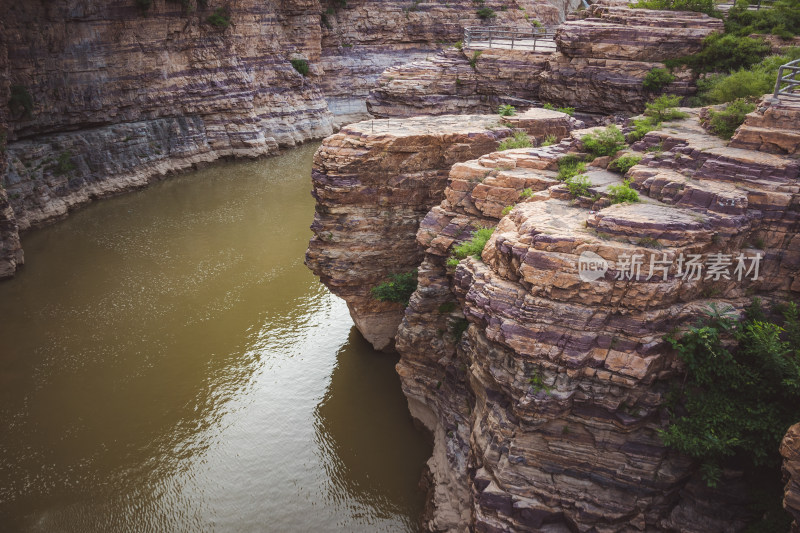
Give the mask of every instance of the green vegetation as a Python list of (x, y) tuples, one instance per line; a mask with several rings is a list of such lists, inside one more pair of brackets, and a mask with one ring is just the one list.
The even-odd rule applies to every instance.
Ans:
[(754, 110), (756, 106), (742, 99), (737, 99), (727, 105), (724, 110), (720, 111), (709, 109), (709, 129), (718, 136), (725, 139), (730, 139), (734, 134), (736, 129), (744, 122), (746, 115)]
[(307, 60), (303, 59), (291, 59), (290, 61), (293, 68), (299, 73), (304, 76), (307, 76), (309, 72), (309, 65)]
[(525, 199), (530, 198), (533, 194), (533, 190), (530, 188), (524, 188), (520, 193), (520, 197), (521, 199)]
[(457, 308), (457, 306), (456, 302), (449, 301), (451, 302), (446, 302), (441, 304), (438, 308), (438, 312), (441, 314), (445, 314), (449, 313), (453, 311)]
[(528, 381), (536, 393), (543, 391), (549, 394), (552, 390), (552, 388), (546, 385), (539, 369), (535, 369)]
[(32, 117), (33, 105), (33, 100), (31, 94), (25, 86), (19, 85), (12, 85), (10, 88), (9, 108), (12, 114), (24, 118), (28, 119)]
[(468, 329), (469, 323), (465, 318), (461, 318), (450, 321), (449, 325), (453, 335), (456, 340), (460, 340), (464, 332)]
[(469, 64), (472, 69), (476, 70), (477, 66), (477, 62), (482, 53), (482, 51), (476, 51), (478, 50), (474, 51), (472, 56), (469, 60)]
[(516, 114), (516, 110), (514, 106), (507, 104), (501, 104), (498, 109), (499, 116), (512, 116)]
[(227, 8), (221, 7), (214, 10), (214, 12), (205, 20), (210, 24), (215, 27), (224, 29), (228, 27), (231, 23), (230, 14)]
[(498, 145), (498, 151), (502, 151), (510, 149), (532, 147), (533, 143), (527, 133), (523, 131), (515, 131), (512, 136), (505, 139)]
[(778, 452), (780, 441), (790, 425), (797, 421), (797, 406), (800, 402), (800, 323), (796, 304), (778, 306), (768, 315), (756, 298), (740, 318), (731, 309), (721, 310), (712, 305), (704, 319), (680, 337), (667, 338), (686, 367), (686, 378), (673, 393), (670, 404), (670, 426), (660, 434), (665, 444), (700, 461), (702, 473), (708, 486), (716, 486), (725, 467), (730, 463), (745, 471), (745, 479), (759, 508), (755, 514), (762, 522), (751, 526), (751, 531), (786, 531), (791, 520), (780, 508), (782, 485), (780, 474), (781, 457)]
[(548, 134), (542, 143), (542, 146), (550, 146), (555, 144), (558, 143), (558, 138), (553, 134)]
[(567, 179), (565, 183), (571, 196), (575, 198), (582, 196), (587, 196), (591, 183), (587, 175), (581, 174)]
[(770, 56), (748, 69), (741, 69), (729, 74), (717, 74), (698, 81), (698, 89), (700, 94), (699, 103), (705, 104), (724, 103), (740, 98), (756, 98), (773, 91), (779, 67), (788, 62), (800, 58), (800, 47), (791, 47), (783, 55), (775, 56)]
[(579, 174), (586, 172), (586, 163), (580, 160), (576, 157), (572, 155), (562, 157), (558, 162), (559, 171), (558, 172), (557, 179), (561, 181), (566, 181)]
[(564, 113), (573, 116), (575, 111), (575, 107), (557, 107), (550, 103), (545, 103), (542, 107), (544, 109), (556, 111)]
[(632, 7), (658, 10), (691, 11), (703, 13), (714, 16), (720, 15), (715, 6), (714, 0), (640, 0)]
[(661, 68), (654, 68), (648, 72), (643, 81), (643, 88), (648, 91), (655, 92), (660, 92), (665, 87), (677, 79), (668, 70)]
[(672, 67), (683, 65), (687, 65), (697, 72), (729, 72), (737, 69), (750, 67), (758, 63), (770, 53), (770, 47), (764, 40), (747, 37), (742, 37), (729, 34), (711, 34), (703, 41), (703, 48), (698, 54), (664, 62), (667, 66)]
[(800, 4), (795, 0), (776, 0), (769, 9), (761, 9), (757, 11), (751, 11), (747, 9), (749, 2), (745, 0), (739, 0), (730, 11), (725, 23), (726, 32), (736, 35), (745, 36), (752, 34), (774, 34), (786, 39), (800, 34)]
[(459, 50), (462, 50), (463, 48), (463, 42), (459, 40), (455, 44), (454, 42), (454, 47)]
[(397, 274), (390, 276), (389, 281), (380, 284), (372, 288), (370, 292), (373, 298), (379, 301), (386, 301), (400, 303), (407, 307), (410, 298), (417, 287), (417, 269), (407, 273)]
[(680, 102), (680, 97), (673, 95), (662, 95), (651, 102), (646, 104), (645, 116), (652, 118), (658, 124), (665, 121), (680, 119), (688, 117), (689, 115), (676, 109)]
[(482, 7), (476, 11), (476, 15), (483, 20), (489, 20), (494, 18), (497, 16), (494, 10), (488, 7)]
[(642, 139), (649, 132), (657, 128), (660, 124), (648, 116), (640, 119), (634, 119), (632, 123), (634, 130), (633, 132), (629, 133), (627, 137), (630, 142), (635, 142)]
[(66, 151), (60, 154), (53, 169), (55, 175), (62, 175), (70, 172), (75, 169), (75, 165), (71, 162), (72, 152)]
[(514, 206), (515, 205), (509, 205), (505, 207), (504, 207), (502, 211), (501, 212), (501, 216), (505, 216), (507, 215), (513, 210)]
[[(470, 256), (480, 259), (483, 249), (495, 230), (492, 228), (480, 228), (472, 232), (471, 239), (460, 244), (454, 247), (450, 259), (456, 259), (456, 264), (460, 260)], [(451, 263), (448, 260), (448, 265)]]
[(611, 170), (615, 170), (619, 172), (624, 175), (631, 168), (640, 162), (642, 158), (642, 156), (630, 154), (622, 156), (621, 157), (611, 162), (608, 167)]
[(627, 147), (624, 136), (617, 126), (611, 125), (603, 130), (597, 130), (593, 133), (583, 136), (581, 140), (586, 150), (595, 157), (610, 156)]
[(627, 203), (635, 203), (639, 201), (638, 192), (630, 187), (630, 180), (625, 180), (622, 184), (616, 185), (610, 185), (608, 188), (608, 197), (612, 204)]

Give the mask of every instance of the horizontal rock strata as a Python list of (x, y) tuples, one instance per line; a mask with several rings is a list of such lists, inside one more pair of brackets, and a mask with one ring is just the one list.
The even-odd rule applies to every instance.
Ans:
[(800, 154), (800, 98), (792, 98), (785, 96), (775, 98), (771, 95), (766, 95), (761, 101), (755, 111), (747, 115), (744, 123), (736, 131), (730, 145), (733, 147), (750, 149), (779, 154)]
[(786, 486), (784, 502), (785, 509), (792, 514), (794, 521), (792, 525), (792, 533), (800, 532), (800, 424), (796, 424), (789, 429), (782, 442), (780, 450), (784, 460), (783, 465), (784, 476), (786, 481)]
[[(450, 166), (496, 150), (499, 141), (511, 134), (511, 129), (500, 124), (497, 116), (459, 116), (423, 117), (401, 121), (391, 120), (366, 121), (348, 126), (325, 140), (315, 156), (312, 178), (314, 195), (317, 202), (312, 238), (306, 257), (306, 263), (331, 291), (346, 300), (355, 324), (364, 336), (378, 349), (390, 348), (403, 313), (403, 306), (397, 303), (376, 301), (369, 292), (373, 286), (388, 280), (389, 275), (412, 271), (421, 262), (421, 250), (414, 240), (420, 221), (431, 207), (442, 201)], [(547, 133), (566, 138), (574, 121), (564, 113), (538, 110), (510, 118), (509, 124), (525, 130), (536, 139), (543, 140)]]
[[(416, 240), (426, 251), (419, 269), (419, 284), (397, 333), (398, 371), (413, 414), (435, 431), (435, 452), (430, 464), (436, 482), (435, 499), (439, 512), (428, 526), (433, 530), (522, 531), (734, 531), (748, 521), (745, 492), (735, 472), (728, 472), (718, 491), (706, 488), (689, 461), (662, 446), (657, 431), (665, 426), (663, 406), (671, 381), (680, 375), (680, 365), (662, 338), (672, 329), (690, 324), (712, 301), (741, 310), (754, 295), (787, 301), (799, 293), (800, 249), (797, 244), (800, 163), (788, 158), (729, 147), (703, 131), (696, 113), (684, 121), (665, 124), (633, 147), (645, 156), (627, 175), (641, 194), (641, 203), (610, 205), (605, 197), (609, 186), (623, 178), (595, 166), (588, 169), (591, 186), (587, 200), (572, 200), (556, 176), (558, 158), (580, 149), (580, 130), (557, 146), (492, 153), (453, 166), (444, 200), (423, 219)], [(731, 265), (730, 278), (680, 276), (677, 258), (682, 254), (761, 257), (759, 275), (737, 279)], [(453, 247), (478, 227), (496, 227), (480, 258), (468, 257), (454, 268), (445, 263)], [(583, 253), (601, 256), (608, 270), (595, 281), (583, 280), (577, 267)], [(666, 266), (647, 279), (651, 256)], [(631, 256), (642, 257), (641, 272), (630, 268)], [(503, 204), (516, 206), (504, 217)]]

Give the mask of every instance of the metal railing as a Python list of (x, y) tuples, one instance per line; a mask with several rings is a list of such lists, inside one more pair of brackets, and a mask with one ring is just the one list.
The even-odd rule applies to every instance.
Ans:
[(541, 48), (545, 48), (549, 51), (555, 51), (554, 43), (555, 31), (544, 27), (514, 28), (495, 26), (482, 26), (478, 27), (464, 27), (464, 47), (474, 47), (478, 44), (484, 44), (490, 48), (522, 49), (536, 51), (537, 45)]
[(783, 65), (779, 69), (773, 97), (786, 96), (800, 98), (800, 58)]

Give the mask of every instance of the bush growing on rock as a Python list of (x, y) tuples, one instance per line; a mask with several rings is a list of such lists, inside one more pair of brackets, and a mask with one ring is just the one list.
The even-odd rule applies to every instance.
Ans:
[(502, 151), (510, 149), (533, 147), (533, 143), (527, 133), (523, 131), (515, 131), (512, 136), (505, 139), (498, 145), (498, 151)]
[(660, 92), (665, 87), (677, 79), (668, 70), (661, 68), (654, 68), (648, 72), (643, 81), (643, 87), (646, 91), (655, 92)]
[(753, 34), (773, 34), (785, 38), (790, 38), (796, 35), (800, 35), (800, 4), (795, 0), (778, 0), (773, 3), (770, 9), (762, 9), (755, 11), (748, 10), (749, 2), (745, 0), (739, 0), (729, 12), (725, 24), (726, 32), (742, 36)]
[(545, 103), (542, 107), (544, 109), (556, 111), (564, 113), (573, 116), (575, 111), (575, 107), (557, 107), (550, 103)]
[(581, 174), (567, 179), (565, 183), (571, 196), (574, 198), (587, 195), (590, 187), (591, 183), (587, 175)]
[[(724, 467), (732, 462), (738, 471), (744, 468), (745, 478), (749, 485), (770, 495), (767, 501), (756, 501), (759, 507), (757, 515), (762, 521), (757, 531), (787, 531), (790, 518), (779, 509), (783, 486), (780, 476), (781, 457), (778, 452), (780, 442), (790, 425), (797, 421), (797, 407), (800, 403), (800, 323), (796, 304), (776, 306), (769, 317), (756, 298), (740, 318), (737, 313), (712, 306), (704, 319), (679, 337), (671, 336), (666, 338), (685, 365), (687, 375), (673, 393), (670, 404), (670, 426), (660, 434), (665, 444), (700, 461), (706, 484), (716, 486)], [(777, 521), (767, 526), (767, 520)], [(772, 504), (774, 511), (767, 509)]]
[(476, 15), (483, 20), (489, 20), (494, 18), (497, 16), (494, 10), (488, 7), (482, 7), (476, 11)]
[(303, 59), (291, 59), (290, 61), (293, 68), (299, 73), (304, 76), (307, 76), (309, 72), (309, 65), (307, 60)]
[(714, 16), (718, 16), (719, 12), (716, 8), (714, 0), (641, 0), (632, 7), (648, 9), (661, 10), (691, 11), (699, 12)]
[(454, 247), (452, 252), (451, 259), (456, 259), (456, 264), (460, 260), (470, 256), (480, 259), (483, 250), (486, 244), (494, 232), (494, 228), (480, 228), (472, 232), (471, 239), (460, 244)]
[(411, 272), (391, 275), (387, 282), (382, 283), (372, 288), (370, 292), (374, 299), (381, 301), (386, 301), (403, 304), (404, 306), (408, 305), (410, 297), (417, 288), (417, 278), (418, 272), (416, 269)]
[(515, 115), (516, 111), (515, 107), (511, 105), (507, 104), (501, 104), (498, 109), (498, 112), (500, 116), (511, 116)]
[(646, 109), (644, 114), (654, 120), (656, 124), (666, 121), (680, 119), (688, 117), (689, 115), (676, 109), (680, 103), (680, 97), (673, 95), (662, 95), (651, 102), (646, 104)]
[(608, 167), (609, 169), (617, 171), (624, 175), (631, 168), (637, 164), (642, 160), (642, 156), (631, 154), (621, 156), (621, 157), (611, 162)]
[(566, 181), (574, 176), (586, 172), (586, 162), (580, 161), (577, 157), (569, 155), (562, 158), (558, 161), (558, 172), (557, 179), (561, 181)]
[(624, 136), (617, 126), (611, 125), (603, 130), (598, 130), (592, 133), (583, 136), (581, 140), (586, 150), (595, 157), (610, 156), (627, 147)]
[(720, 111), (709, 109), (709, 129), (718, 136), (724, 139), (731, 139), (736, 130), (744, 121), (747, 114), (755, 110), (755, 104), (750, 103), (742, 99), (737, 99), (726, 106), (724, 110)]
[(699, 104), (712, 104), (729, 102), (739, 98), (756, 98), (773, 91), (778, 71), (781, 65), (800, 58), (800, 47), (791, 47), (783, 55), (771, 56), (764, 59), (756, 65), (749, 69), (741, 69), (728, 75), (721, 74), (698, 80)]
[(230, 14), (227, 8), (221, 7), (214, 10), (214, 11), (206, 20), (209, 24), (218, 28), (224, 29), (228, 27), (231, 23)]
[(71, 162), (72, 152), (66, 151), (60, 154), (53, 169), (55, 175), (62, 175), (70, 172), (75, 169), (75, 165)]
[(478, 50), (474, 51), (472, 56), (469, 60), (469, 64), (472, 69), (476, 70), (477, 66), (477, 62), (479, 58), (482, 54), (482, 51)]
[(625, 180), (622, 184), (614, 185), (610, 185), (608, 188), (608, 197), (612, 204), (627, 203), (635, 203), (639, 201), (638, 192), (630, 187), (630, 180)]

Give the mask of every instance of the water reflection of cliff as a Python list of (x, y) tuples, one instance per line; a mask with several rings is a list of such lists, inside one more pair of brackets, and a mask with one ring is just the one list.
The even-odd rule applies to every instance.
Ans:
[[(399, 379), (394, 369), (397, 358), (374, 350), (353, 327), (346, 343), (337, 354), (337, 365), (332, 374), (330, 386), (315, 411), (316, 438), (322, 463), (328, 471), (327, 497), (336, 501), (349, 500), (356, 502), (372, 523), (402, 515), (419, 516), (424, 502), (424, 493), (412, 489), (418, 485), (426, 459), (430, 456), (431, 447), (415, 433), (421, 430), (415, 428), (404, 399), (401, 395), (387, 392), (400, 387)], [(416, 524), (406, 523), (409, 530), (415, 530)]]

